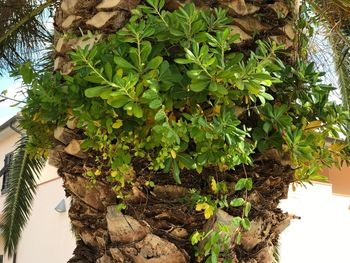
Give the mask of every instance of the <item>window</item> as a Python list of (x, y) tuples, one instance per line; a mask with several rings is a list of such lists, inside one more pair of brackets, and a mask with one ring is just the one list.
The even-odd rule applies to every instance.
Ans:
[(0, 263), (3, 263), (3, 255), (0, 255)]
[[(9, 171), (10, 165), (13, 155), (12, 151), (11, 153), (6, 154), (4, 161), (4, 166), (0, 172), (0, 177), (3, 176), (3, 181), (1, 190), (1, 194), (5, 194), (7, 191), (9, 184)], [(0, 259), (0, 263), (2, 262)]]

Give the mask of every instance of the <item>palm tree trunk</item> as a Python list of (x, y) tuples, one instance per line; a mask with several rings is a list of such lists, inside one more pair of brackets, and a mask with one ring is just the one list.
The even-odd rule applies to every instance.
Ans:
[[(182, 202), (183, 197), (187, 197), (189, 188), (199, 188), (207, 184), (205, 176), (191, 173), (182, 175), (182, 186), (176, 185), (168, 174), (158, 173), (156, 178), (152, 179), (155, 183), (155, 188), (148, 188), (144, 186), (149, 177), (141, 160), (133, 160), (136, 177), (132, 189), (125, 189), (129, 194), (126, 210), (121, 213), (116, 211), (115, 207), (119, 202), (109, 183), (102, 179), (98, 180), (92, 187), (88, 179), (84, 177), (85, 167), (92, 167), (94, 163), (94, 154), (81, 153), (78, 141), (84, 138), (71, 120), (65, 128), (59, 127), (55, 133), (55, 137), (60, 143), (50, 154), (50, 162), (58, 167), (59, 174), (63, 179), (67, 195), (73, 197), (69, 213), (73, 228), (78, 238), (74, 256), (69, 262), (147, 262), (152, 263), (165, 262), (169, 263), (202, 262), (206, 259), (195, 256), (195, 252), (188, 237), (196, 230), (215, 228), (216, 222), (224, 223), (230, 221), (235, 214), (235, 210), (230, 214), (219, 210), (212, 220), (206, 221), (202, 215)], [(254, 180), (254, 188), (248, 197), (253, 207), (251, 212), (252, 226), (250, 230), (243, 233), (241, 246), (232, 244), (229, 253), (234, 262), (258, 263), (270, 263), (274, 261), (273, 253), (279, 235), (288, 225), (290, 221), (289, 215), (281, 211), (278, 207), (279, 200), (287, 197), (288, 187), (293, 180), (293, 171), (271, 151), (269, 155), (260, 156), (253, 167), (241, 167), (229, 173), (235, 181), (246, 174)], [(56, 37), (56, 48), (55, 69), (69, 75), (73, 71), (67, 55), (74, 45), (85, 45), (99, 39), (101, 33), (105, 35), (116, 31), (124, 25), (130, 14), (130, 9), (139, 4), (138, 0), (95, 1), (91, 0), (63, 0), (57, 11), (55, 19)], [(248, 51), (255, 48), (254, 41), (260, 39), (269, 39), (285, 44), (288, 52), (293, 52), (295, 42), (293, 25), (295, 4), (288, 0), (272, 1), (263, 0), (253, 1), (236, 0), (232, 1), (194, 1), (204, 8), (211, 8), (221, 6), (229, 8), (231, 15), (236, 18), (231, 27), (235, 32), (240, 33), (241, 39), (237, 47), (240, 51)], [(94, 40), (70, 39), (73, 34), (78, 35), (89, 30), (97, 36)], [(166, 2), (169, 9), (177, 8), (180, 4), (175, 0), (171, 0)]]

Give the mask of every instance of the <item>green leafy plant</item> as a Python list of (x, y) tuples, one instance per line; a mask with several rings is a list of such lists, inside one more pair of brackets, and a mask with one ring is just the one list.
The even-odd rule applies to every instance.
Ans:
[[(53, 129), (71, 118), (78, 119), (78, 127), (86, 134), (82, 149), (99, 153), (95, 159), (97, 170), (87, 171), (86, 175), (92, 182), (103, 173), (122, 199), (124, 186), (133, 183), (133, 159), (140, 158), (146, 162), (150, 171), (162, 171), (172, 174), (176, 183), (181, 184), (181, 176), (184, 170), (199, 173), (212, 168), (220, 173), (253, 163), (253, 154), (264, 155), (268, 150), (275, 149), (280, 153), (289, 155), (289, 161), (296, 172), (296, 182), (302, 183), (321, 178), (318, 173), (322, 167), (336, 164), (348, 159), (348, 141), (328, 147), (326, 143), (328, 137), (339, 138), (348, 132), (349, 116), (341, 107), (327, 100), (332, 87), (321, 83), (321, 74), (315, 71), (314, 65), (298, 60), (291, 66), (280, 59), (284, 47), (272, 42), (257, 41), (256, 50), (247, 55), (237, 52), (233, 48), (239, 37), (226, 26), (230, 21), (224, 9), (216, 9), (212, 12), (195, 8), (194, 4), (188, 4), (173, 12), (163, 11), (164, 1), (147, 0), (148, 5), (137, 6), (128, 24), (115, 34), (95, 45), (77, 49), (69, 54), (74, 65), (73, 74), (63, 76), (58, 73), (36, 74), (27, 63), (18, 69), (29, 86), (27, 104), (22, 111), (23, 119), (21, 123), (28, 133), (30, 149), (41, 154), (49, 147)], [(252, 208), (246, 193), (253, 188), (253, 181), (247, 175), (236, 182), (233, 193), (228, 193), (227, 183), (211, 177), (207, 179), (211, 189), (196, 189), (192, 194), (193, 207), (208, 219), (212, 217), (218, 209), (240, 209), (241, 214), (232, 223), (238, 230), (235, 239), (238, 244), (242, 231), (250, 228), (249, 212)], [(221, 234), (229, 231), (226, 225), (217, 231), (192, 235), (192, 243), (209, 240), (203, 254), (214, 263), (220, 252), (221, 242), (225, 246), (230, 243), (229, 238)], [(146, 183), (146, 187), (155, 187), (150, 177)]]

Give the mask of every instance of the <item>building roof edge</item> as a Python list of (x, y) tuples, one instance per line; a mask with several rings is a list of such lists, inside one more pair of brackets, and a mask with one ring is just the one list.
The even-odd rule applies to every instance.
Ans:
[(0, 126), (0, 133), (7, 128), (11, 126), (11, 124), (15, 123), (18, 119), (18, 117), (19, 116), (15, 115), (12, 117), (4, 123), (1, 125)]

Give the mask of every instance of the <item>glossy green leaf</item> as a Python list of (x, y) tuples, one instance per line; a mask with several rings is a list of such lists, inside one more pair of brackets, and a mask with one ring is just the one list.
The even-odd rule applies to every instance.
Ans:
[(176, 160), (174, 158), (172, 162), (173, 164), (173, 175), (174, 179), (177, 184), (181, 184), (180, 173), (180, 169), (178, 165)]
[(153, 109), (157, 109), (161, 107), (162, 105), (162, 104), (161, 100), (157, 99), (156, 99), (152, 101), (151, 102), (149, 105), (150, 108)]
[(99, 97), (102, 93), (103, 92), (105, 91), (105, 87), (103, 86), (96, 86), (98, 87), (94, 87), (86, 89), (85, 92), (84, 91), (86, 97), (90, 98)]
[(99, 76), (93, 75), (88, 75), (90, 76), (86, 76), (84, 79), (89, 82), (96, 84), (101, 84), (103, 83), (103, 79)]
[(187, 74), (191, 79), (200, 80), (207, 80), (209, 79), (207, 75), (205, 74), (203, 70), (189, 70), (188, 72), (187, 70)]
[(231, 206), (236, 207), (242, 206), (245, 202), (246, 201), (242, 198), (236, 198), (234, 199), (230, 202), (230, 204)]
[(242, 219), (241, 217), (234, 217), (231, 222), (232, 224), (232, 225), (236, 226), (240, 226)]
[(156, 90), (152, 89), (148, 89), (150, 90), (147, 90), (143, 93), (142, 98), (142, 99), (146, 101), (150, 101), (154, 100), (158, 98), (158, 94)]
[(132, 110), (135, 117), (140, 118), (144, 117), (143, 116), (143, 111), (140, 105), (136, 103), (134, 104), (133, 105)]
[(118, 67), (126, 70), (135, 69), (136, 69), (135, 67), (126, 60), (123, 58), (116, 56), (115, 58), (114, 56), (114, 61), (117, 65)]
[(241, 222), (241, 224), (245, 230), (249, 230), (251, 226), (251, 223), (248, 218), (244, 218)]
[(241, 178), (235, 185), (235, 190), (238, 191), (239, 191), (245, 188), (245, 178)]
[(195, 169), (196, 165), (195, 162), (189, 154), (181, 153), (177, 153), (176, 158), (179, 161), (188, 169)]
[(156, 57), (149, 61), (146, 67), (146, 70), (154, 69), (158, 69), (161, 64), (163, 61), (163, 57), (159, 56)]
[(120, 95), (122, 96), (116, 96), (109, 99), (107, 100), (108, 104), (115, 108), (120, 108), (127, 104), (129, 101), (130, 103), (130, 98), (126, 96)]
[(142, 62), (146, 62), (148, 58), (151, 53), (152, 50), (152, 46), (150, 42), (149, 41), (145, 41), (143, 42), (142, 43), (141, 48), (141, 52), (140, 54)]
[(155, 120), (155, 121), (159, 122), (165, 120), (167, 116), (166, 117), (166, 113), (162, 110), (161, 110), (157, 112), (154, 118)]
[(248, 217), (249, 213), (251, 209), (251, 203), (250, 202), (246, 202), (244, 206), (244, 216), (247, 217)]
[(194, 81), (192, 82), (190, 87), (192, 91), (196, 92), (200, 92), (204, 90), (209, 85), (210, 81), (206, 80), (204, 81)]
[(108, 61), (104, 66), (105, 73), (107, 77), (107, 78), (110, 82), (113, 78), (113, 71), (112, 66)]
[(192, 63), (192, 61), (188, 59), (178, 58), (179, 59), (175, 59), (175, 62), (179, 64), (187, 64)]

